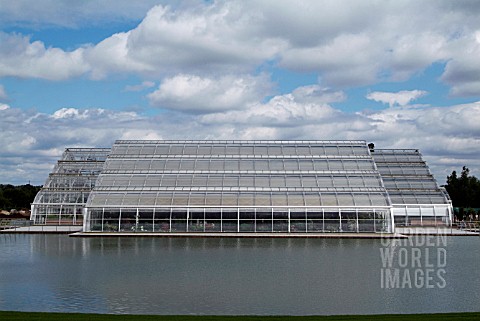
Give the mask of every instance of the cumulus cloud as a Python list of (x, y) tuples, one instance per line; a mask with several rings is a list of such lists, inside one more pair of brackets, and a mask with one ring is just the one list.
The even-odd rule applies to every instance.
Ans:
[(428, 161), (439, 182), (454, 169), (467, 165), (476, 176), (480, 171), (480, 154), (478, 150), (480, 143), (480, 102), (446, 107), (417, 107), (391, 108), (372, 112), (346, 113), (322, 102), (314, 103), (300, 96), (303, 91), (307, 97), (309, 90), (302, 88), (290, 94), (276, 96), (263, 103), (252, 104), (242, 111), (220, 111), (206, 115), (194, 115), (185, 113), (167, 112), (157, 116), (146, 117), (133, 112), (114, 111), (95, 108), (89, 109), (62, 108), (50, 114), (15, 108), (0, 109), (0, 140), (2, 144), (2, 154), (0, 158), (0, 175), (4, 182), (25, 183), (22, 179), (38, 184), (42, 183), (65, 147), (108, 147), (117, 139), (327, 139), (361, 139), (374, 142), (378, 148), (419, 148)]
[[(149, 79), (161, 79), (178, 74), (194, 74), (200, 77), (218, 77), (224, 75), (253, 73), (258, 67), (267, 63), (291, 70), (318, 74), (323, 85), (341, 87), (372, 84), (381, 80), (402, 81), (422, 71), (433, 63), (446, 63), (445, 72), (440, 79), (452, 87), (451, 94), (455, 96), (478, 96), (480, 83), (478, 77), (480, 66), (477, 58), (480, 53), (478, 7), (464, 2), (454, 6), (441, 1), (402, 1), (374, 2), (304, 1), (300, 3), (271, 1), (247, 1), (205, 2), (193, 1), (156, 5), (147, 10), (154, 2), (144, 1), (137, 5), (122, 1), (114, 4), (108, 1), (82, 3), (63, 11), (68, 2), (46, 1), (36, 10), (32, 10), (33, 3), (29, 3), (29, 11), (41, 17), (45, 9), (55, 22), (56, 13), (75, 12), (78, 17), (93, 19), (96, 10), (99, 17), (108, 18), (108, 12), (117, 17), (145, 15), (142, 21), (133, 29), (115, 34), (96, 44), (85, 45), (69, 52), (56, 48), (45, 48), (44, 44), (19, 35), (0, 35), (0, 76), (30, 77), (56, 80), (88, 75), (94, 79), (101, 79), (111, 74), (121, 73), (145, 76)], [(21, 19), (27, 1), (21, 0), (14, 5), (3, 0), (0, 13)]]
[(234, 75), (229, 75), (221, 77), (217, 79), (211, 78), (201, 77), (193, 75), (181, 74), (164, 80), (157, 90), (148, 95), (149, 100), (153, 106), (180, 111), (184, 111), (196, 113), (209, 113), (218, 111), (244, 109), (250, 104), (262, 100), (264, 96), (269, 89), (270, 83), (266, 75), (262, 75), (255, 77), (247, 75), (242, 76)]
[(457, 97), (468, 96), (480, 96), (480, 58), (480, 31), (476, 31), (474, 34), (470, 34), (466, 39), (459, 40), (459, 45), (462, 50), (454, 53), (446, 65), (444, 72), (440, 79), (451, 86), (450, 94)]
[(369, 93), (366, 97), (367, 99), (372, 100), (386, 104), (387, 104), (391, 107), (396, 106), (403, 106), (407, 105), (412, 101), (426, 95), (427, 93), (426, 91), (418, 90), (414, 90), (410, 91), (401, 91), (393, 93), (391, 92), (375, 92)]
[(90, 68), (83, 58), (84, 49), (80, 48), (70, 52), (66, 52), (57, 48), (46, 48), (44, 44), (40, 41), (29, 42), (31, 38), (15, 34), (11, 35), (0, 32), (0, 77), (11, 76), (25, 78), (39, 78), (51, 80), (62, 80), (82, 75)]

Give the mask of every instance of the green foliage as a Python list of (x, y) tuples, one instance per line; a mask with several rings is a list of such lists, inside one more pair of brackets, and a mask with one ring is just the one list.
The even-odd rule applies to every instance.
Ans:
[(38, 192), (42, 186), (33, 186), (29, 184), (16, 186), (11, 185), (7, 184), (7, 185), (0, 184), (0, 209), (8, 210), (15, 209), (30, 209), (30, 203), (33, 202), (35, 196)]
[(453, 171), (451, 175), (447, 177), (447, 183), (445, 187), (452, 200), (453, 206), (461, 208), (480, 208), (480, 181), (474, 176), (470, 176), (470, 172), (468, 168), (464, 166), (461, 173), (459, 178), (456, 171)]

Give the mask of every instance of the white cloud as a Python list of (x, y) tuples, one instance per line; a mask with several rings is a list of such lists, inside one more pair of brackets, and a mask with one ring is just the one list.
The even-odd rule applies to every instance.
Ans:
[(37, 1), (25, 0), (0, 0), (0, 26), (4, 25), (9, 26), (13, 24), (24, 26), (42, 27), (43, 26), (53, 26), (76, 27), (88, 25), (95, 25), (108, 22), (116, 22), (134, 20), (143, 18), (146, 12), (153, 6), (160, 3), (170, 3), (176, 5), (177, 1), (147, 0), (117, 0), (113, 1), (109, 0), (84, 1), (48, 0)]
[(410, 102), (419, 98), (426, 95), (427, 93), (426, 91), (418, 90), (412, 90), (410, 91), (401, 91), (393, 93), (391, 92), (375, 92), (369, 93), (366, 97), (367, 99), (372, 100), (386, 104), (387, 104), (391, 107), (396, 106), (407, 106)]
[(9, 109), (10, 107), (10, 106), (6, 104), (0, 103), (0, 111)]
[(157, 90), (147, 96), (152, 105), (167, 109), (197, 113), (208, 113), (228, 110), (245, 109), (248, 105), (261, 100), (269, 89), (270, 83), (268, 79), (264, 74), (256, 77), (250, 76), (230, 75), (221, 77), (216, 79), (183, 74), (168, 78), (162, 82)]
[(0, 109), (0, 141), (3, 149), (0, 158), (0, 175), (4, 183), (24, 183), (29, 180), (36, 184), (43, 183), (53, 165), (65, 147), (108, 147), (117, 139), (328, 139), (362, 139), (376, 143), (377, 148), (418, 148), (426, 158), (434, 173), (440, 181), (454, 169), (467, 165), (475, 176), (480, 174), (480, 126), (480, 102), (448, 107), (418, 107), (390, 108), (380, 111), (351, 114), (339, 110), (321, 101), (330, 99), (328, 91), (315, 103), (306, 98), (310, 91), (308, 87), (296, 89), (292, 94), (276, 96), (264, 103), (251, 104), (243, 111), (220, 111), (206, 115), (169, 112), (152, 117), (141, 116), (133, 112), (124, 112), (99, 109), (81, 109), (65, 108), (49, 114), (15, 108)]
[(11, 35), (0, 32), (0, 77), (11, 76), (25, 78), (41, 78), (51, 80), (62, 80), (82, 75), (89, 69), (83, 58), (84, 49), (80, 48), (70, 52), (66, 52), (57, 48), (46, 48), (42, 42), (38, 41), (30, 42), (30, 38), (18, 35)]
[(140, 84), (136, 85), (127, 85), (124, 90), (126, 91), (133, 92), (138, 92), (155, 86), (155, 83), (151, 81), (144, 81)]
[[(455, 96), (479, 96), (480, 89), (478, 56), (480, 52), (479, 33), (480, 27), (479, 6), (464, 1), (454, 6), (442, 1), (391, 1), (387, 2), (315, 1), (289, 2), (267, 1), (243, 1), (211, 2), (191, 1), (152, 6), (153, 1), (131, 2), (83, 2), (73, 6), (68, 2), (42, 1), (42, 5), (21, 0), (13, 2), (4, 0), (0, 8), (0, 18), (10, 16), (16, 21), (38, 21), (44, 24), (47, 16), (56, 24), (65, 25), (74, 24), (83, 19), (91, 21), (106, 19), (132, 19), (146, 14), (138, 26), (128, 31), (117, 33), (96, 44), (86, 45), (70, 52), (55, 48), (46, 48), (42, 41), (31, 42), (28, 37), (1, 34), (0, 76), (30, 77), (57, 80), (87, 75), (95, 79), (101, 79), (111, 74), (134, 74), (155, 80), (179, 74), (194, 74), (200, 77), (217, 78), (225, 75), (253, 73), (259, 66), (267, 64), (301, 72), (317, 73), (323, 85), (340, 87), (372, 84), (382, 80), (403, 81), (422, 71), (433, 63), (447, 63), (441, 80), (452, 87), (451, 94)], [(66, 15), (65, 22), (60, 19), (60, 15)], [(36, 20), (28, 14), (39, 16)]]
[(477, 37), (478, 31), (465, 38), (458, 41), (459, 48), (454, 51), (450, 59), (446, 65), (444, 72), (440, 79), (451, 86), (450, 94), (453, 96), (480, 96), (480, 58), (480, 42), (476, 39)]

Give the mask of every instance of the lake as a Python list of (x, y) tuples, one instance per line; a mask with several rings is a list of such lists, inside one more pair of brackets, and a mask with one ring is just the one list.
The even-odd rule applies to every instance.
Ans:
[(64, 235), (0, 234), (0, 310), (66, 312), (152, 314), (283, 315), (413, 313), (480, 311), (480, 237), (414, 237), (409, 240), (351, 239), (209, 238), (122, 238), (118, 237), (72, 238)]

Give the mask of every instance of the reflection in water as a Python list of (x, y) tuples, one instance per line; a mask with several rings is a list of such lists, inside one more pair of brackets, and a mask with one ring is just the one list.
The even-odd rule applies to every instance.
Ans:
[(399, 264), (398, 248), (414, 248), (417, 244), (385, 245), (379, 240), (355, 239), (207, 238), (74, 238), (61, 235), (0, 235), (0, 310), (167, 314), (344, 314), (470, 311), (478, 310), (480, 287), (478, 282), (480, 257), (478, 238), (450, 237), (446, 246), (448, 261), (446, 268), (446, 287), (442, 289), (382, 288), (380, 281), (382, 262), (380, 248), (391, 247), (396, 249), (392, 264)]

